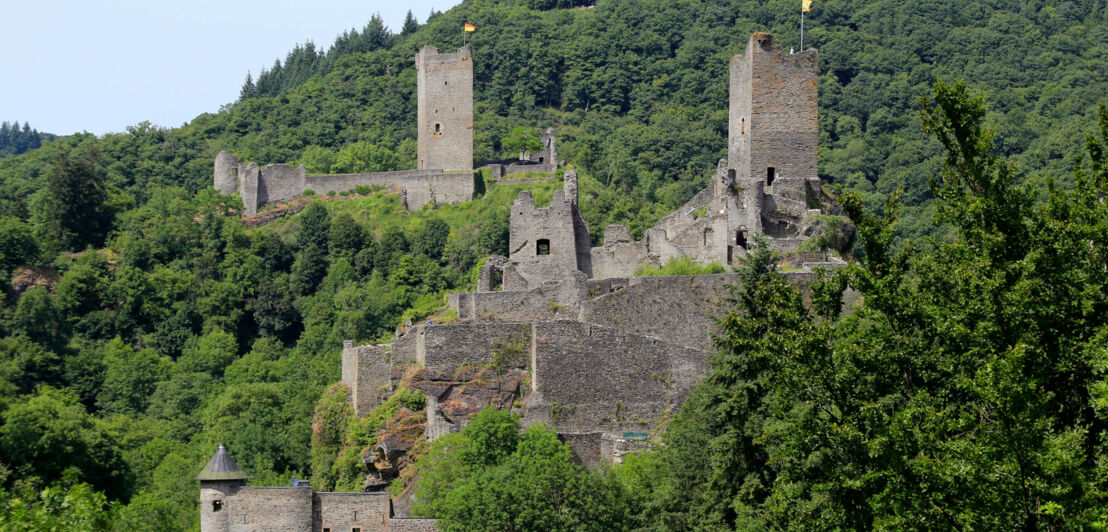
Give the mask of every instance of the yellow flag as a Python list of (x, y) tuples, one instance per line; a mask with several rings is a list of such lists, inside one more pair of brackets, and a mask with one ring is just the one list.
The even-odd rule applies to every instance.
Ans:
[(808, 12), (811, 10), (811, 6), (812, 0), (802, 0), (802, 11), (804, 12)]
[(466, 32), (472, 32), (476, 29), (474, 25), (468, 23), (464, 23), (463, 30)]

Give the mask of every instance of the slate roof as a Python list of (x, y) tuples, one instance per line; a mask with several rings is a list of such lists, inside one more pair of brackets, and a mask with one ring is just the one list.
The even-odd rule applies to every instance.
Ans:
[(241, 469), (221, 444), (218, 449), (209, 461), (207, 465), (201, 473), (195, 477), (195, 480), (246, 480), (248, 477)]

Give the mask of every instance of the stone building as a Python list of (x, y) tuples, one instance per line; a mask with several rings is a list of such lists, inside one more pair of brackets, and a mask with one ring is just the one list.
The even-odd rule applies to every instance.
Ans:
[(472, 49), (464, 46), (455, 54), (439, 54), (437, 49), (428, 46), (420, 50), (415, 57), (417, 73), (417, 98), (418, 162), (416, 170), (330, 175), (307, 175), (304, 165), (294, 168), (285, 164), (271, 164), (261, 167), (255, 163), (246, 164), (226, 151), (220, 151), (214, 162), (213, 187), (222, 194), (238, 194), (243, 202), (245, 214), (253, 214), (263, 205), (299, 195), (310, 189), (318, 193), (341, 192), (360, 186), (401, 186), (405, 205), (411, 209), (418, 209), (428, 202), (457, 203), (471, 200), (474, 194), (473, 167), (473, 130)]
[(201, 532), (432, 532), (436, 530), (434, 519), (396, 519), (392, 517), (391, 499), (388, 493), (347, 492), (315, 492), (307, 482), (293, 480), (292, 485), (285, 487), (259, 487), (246, 485), (247, 476), (221, 444), (205, 468), (196, 478), (200, 483)]

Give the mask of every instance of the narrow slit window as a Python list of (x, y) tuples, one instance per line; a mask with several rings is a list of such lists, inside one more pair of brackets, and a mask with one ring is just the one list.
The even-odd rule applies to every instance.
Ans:
[(741, 118), (740, 129), (740, 135), (741, 137), (745, 137), (745, 118)]
[(772, 185), (775, 178), (775, 167), (767, 167), (766, 182), (767, 186)]
[(539, 239), (536, 244), (536, 255), (550, 255), (550, 243), (549, 239)]

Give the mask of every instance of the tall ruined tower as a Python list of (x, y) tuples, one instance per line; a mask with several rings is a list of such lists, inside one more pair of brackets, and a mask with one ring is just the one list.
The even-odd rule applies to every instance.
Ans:
[(818, 187), (817, 160), (818, 128), (818, 50), (812, 49), (793, 54), (781, 49), (771, 33), (753, 33), (743, 54), (734, 56), (730, 63), (730, 85), (728, 167), (735, 169), (737, 181), (760, 180), (767, 186), (777, 185), (775, 192), (800, 187), (794, 192), (803, 192), (804, 184), (813, 180)]
[(472, 49), (468, 46), (461, 47), (456, 53), (439, 53), (436, 47), (425, 46), (416, 55), (418, 107), (418, 169), (441, 169), (449, 171), (471, 171), (473, 167), (473, 82)]

